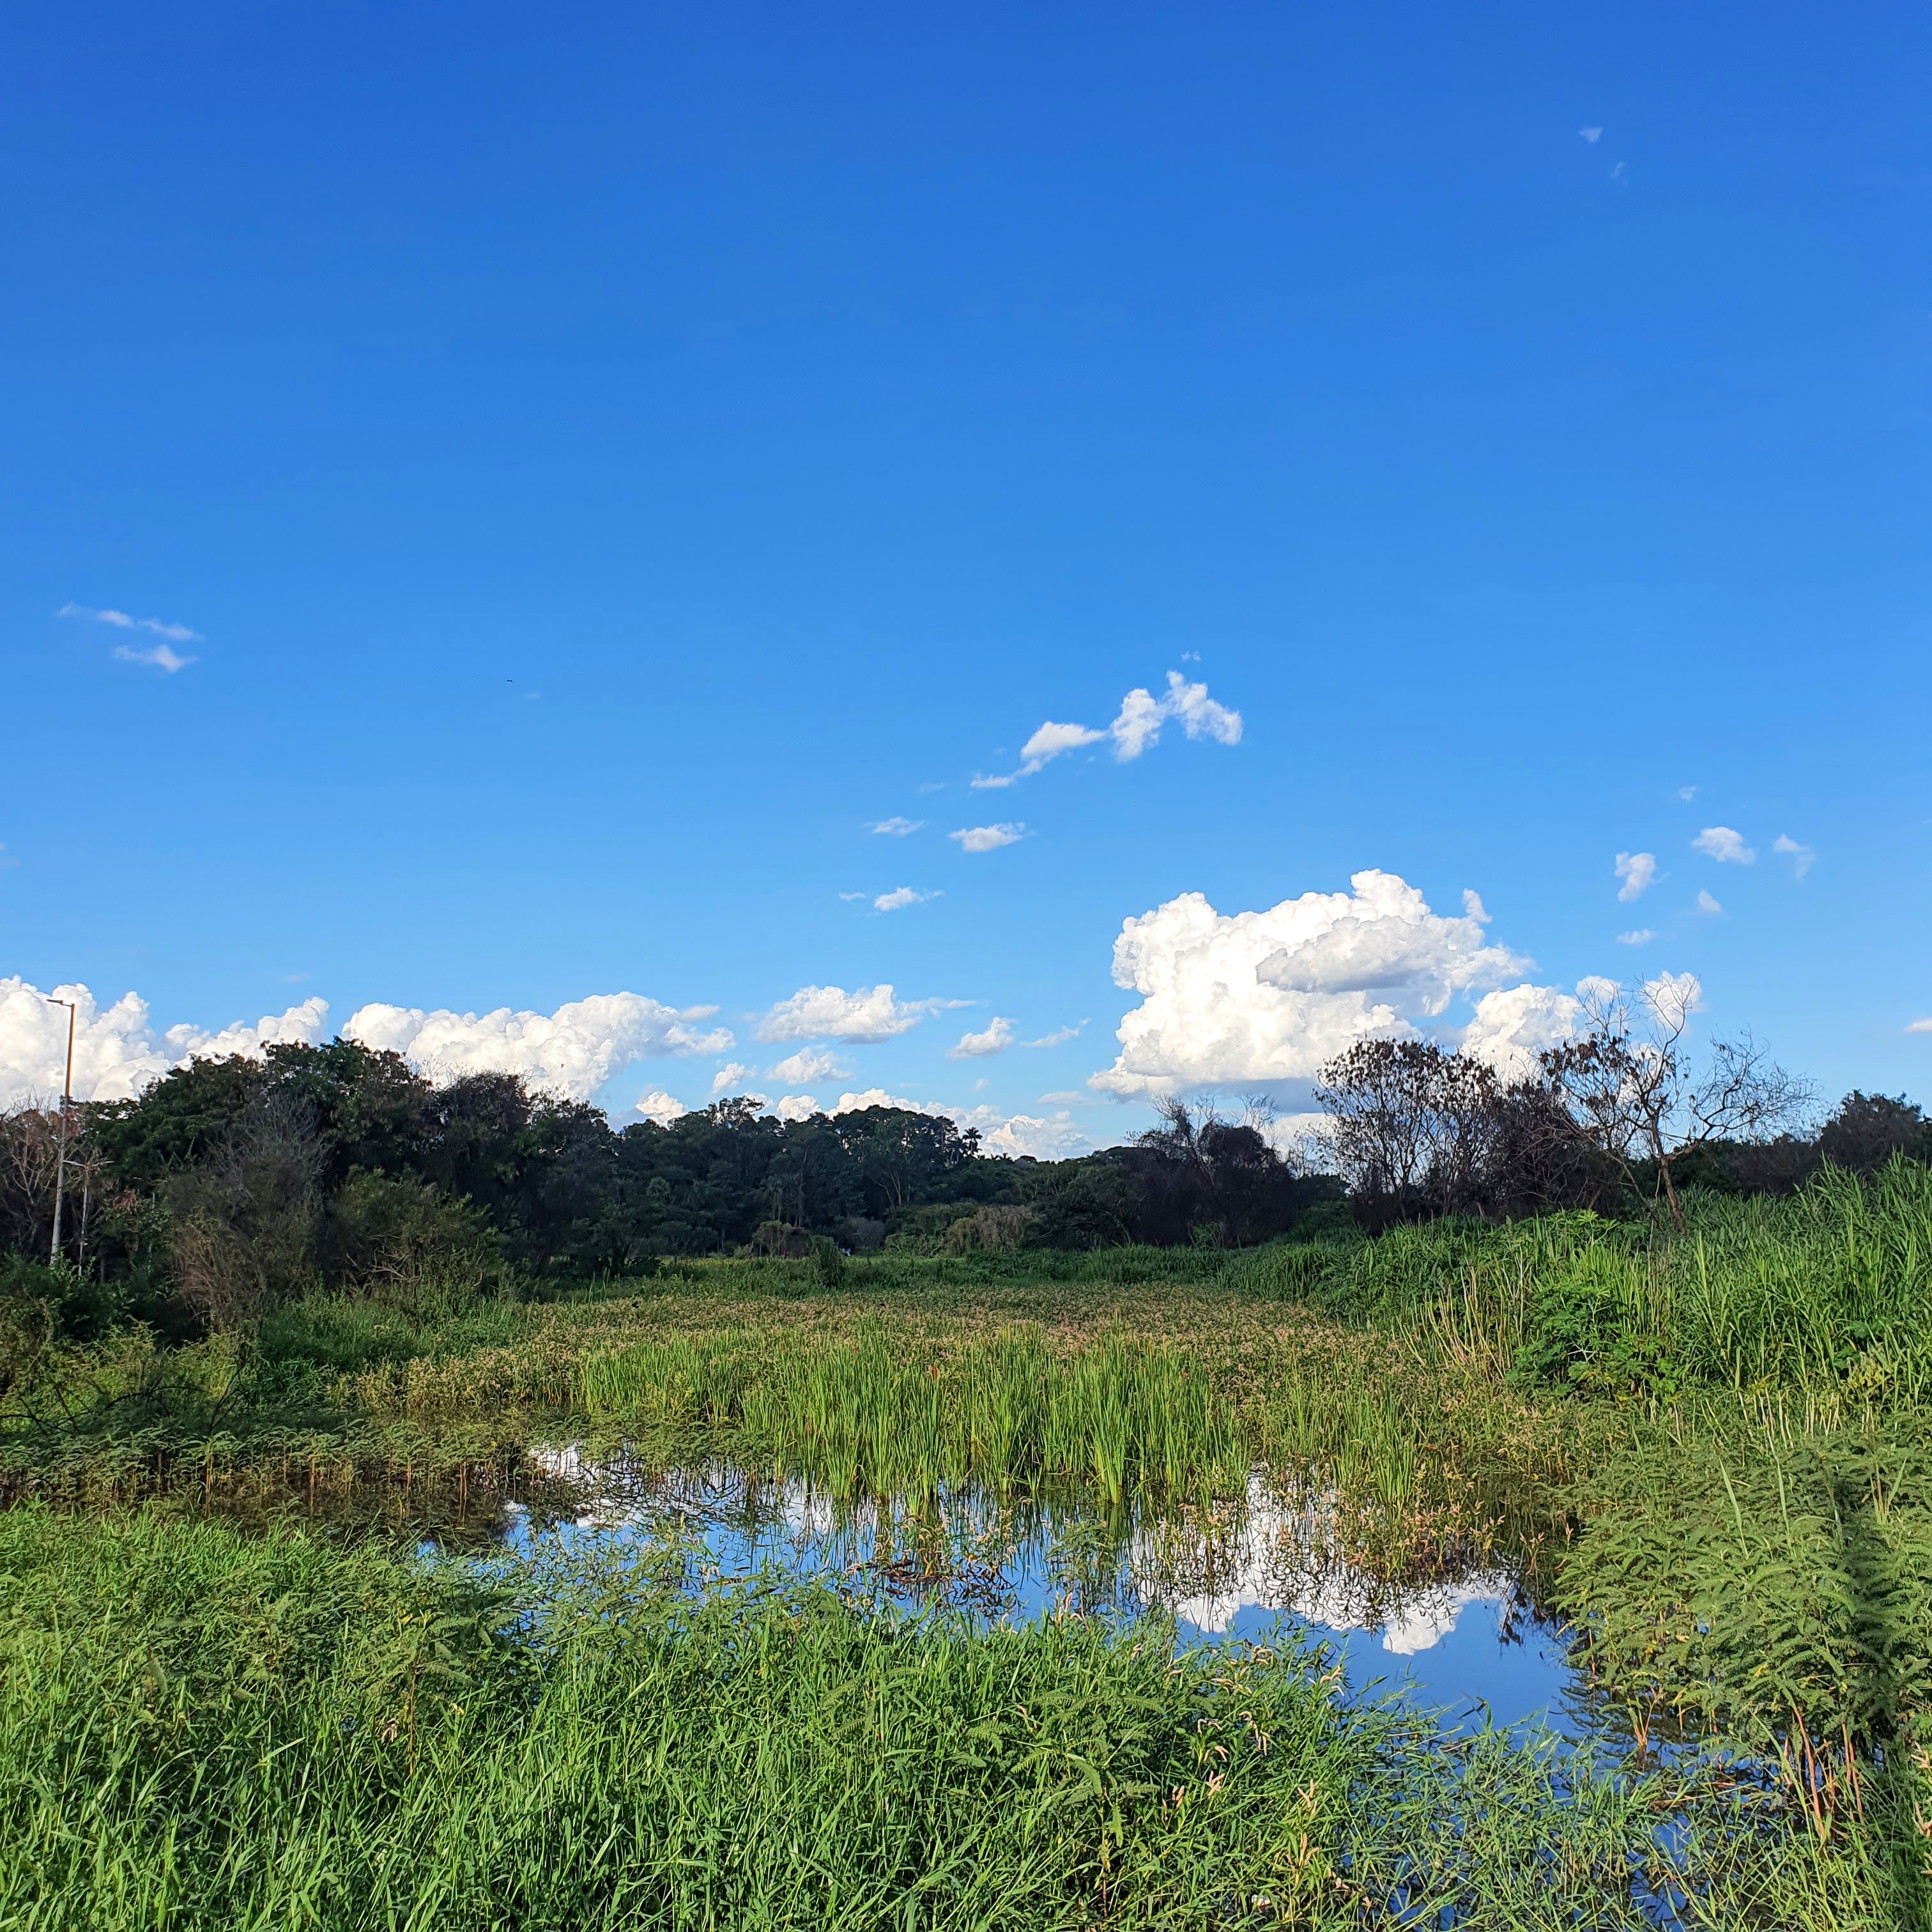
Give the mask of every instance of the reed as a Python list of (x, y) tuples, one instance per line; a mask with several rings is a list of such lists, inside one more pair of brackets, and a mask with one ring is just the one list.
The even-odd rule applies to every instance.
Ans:
[(969, 1479), (998, 1487), (1088, 1481), (1112, 1504), (1135, 1494), (1240, 1493), (1252, 1459), (1238, 1411), (1214, 1389), (1201, 1365), (1175, 1348), (1111, 1330), (1067, 1352), (1054, 1351), (1038, 1324), (1018, 1324), (948, 1349), (908, 1348), (904, 1337), (873, 1324), (849, 1342), (724, 1331), (700, 1337), (674, 1336), (589, 1354), (581, 1366), (580, 1397), (592, 1420), (626, 1429), (729, 1435), (740, 1454), (808, 1474), (841, 1493), (926, 1492)]
[(1616, 1769), (1494, 1732), (1454, 1742), (1404, 1708), (1349, 1706), (1314, 1653), (1238, 1646), (1174, 1654), (1162, 1632), (1064, 1618), (1016, 1630), (878, 1619), (823, 1592), (760, 1588), (683, 1599), (646, 1568), (597, 1564), (536, 1577), (515, 1594), (470, 1570), (149, 1518), (81, 1523), (28, 1508), (0, 1520), (0, 1922), (59, 1932), (296, 1925), (840, 1928), (1433, 1924), (1491, 1929), (1651, 1925), (1660, 1897), (1682, 1898), (1677, 1924), (1812, 1931), (1903, 1922), (1913, 1902), (1864, 1846), (1819, 1841), (1732, 1780)]

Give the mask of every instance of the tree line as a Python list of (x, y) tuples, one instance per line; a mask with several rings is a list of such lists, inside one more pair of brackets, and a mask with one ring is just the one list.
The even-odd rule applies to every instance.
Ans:
[(1576, 1034), (1510, 1078), (1484, 1061), (1419, 1040), (1361, 1040), (1324, 1067), (1315, 1091), (1328, 1128), (1310, 1148), (1285, 1150), (1262, 1106), (1230, 1119), (1212, 1106), (1164, 1101), (1156, 1125), (1124, 1145), (1058, 1162), (990, 1154), (951, 1120), (887, 1106), (783, 1122), (738, 1096), (677, 1118), (615, 1127), (598, 1108), (530, 1090), (515, 1075), (481, 1072), (436, 1084), (389, 1054), (346, 1040), (188, 1063), (129, 1100), (0, 1116), (0, 1300), (31, 1301), (60, 1332), (80, 1339), (131, 1318), (166, 1329), (245, 1328), (276, 1305), (319, 1290), (364, 1294), (408, 1306), (453, 1305), (481, 1292), (540, 1292), (544, 1282), (641, 1273), (676, 1256), (1094, 1248), (1130, 1243), (1243, 1246), (1351, 1219), (1372, 1232), (1393, 1222), (1458, 1215), (1503, 1219), (1565, 1208), (1677, 1214), (1685, 1187), (1784, 1190), (1823, 1162), (1869, 1171), (1895, 1155), (1932, 1156), (1932, 1127), (1904, 1099), (1853, 1093), (1814, 1132), (1814, 1096), (1747, 1038), (1690, 1054), (1684, 1014), (1651, 998), (1601, 1000)]

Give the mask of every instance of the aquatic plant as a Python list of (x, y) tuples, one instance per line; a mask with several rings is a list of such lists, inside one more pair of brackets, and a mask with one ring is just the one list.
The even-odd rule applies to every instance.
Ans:
[(1316, 1654), (1242, 1646), (1173, 1654), (1162, 1631), (1067, 1618), (1012, 1630), (872, 1617), (824, 1592), (763, 1587), (682, 1598), (645, 1564), (584, 1564), (508, 1585), (466, 1569), (151, 1518), (88, 1523), (26, 1508), (0, 1520), (0, 1923), (93, 1932), (275, 1925), (872, 1928), (1431, 1924), (1492, 1928), (1638, 1928), (1670, 1896), (1684, 1925), (1833, 1928), (1900, 1922), (1910, 1901), (1865, 1850), (1792, 1830), (1734, 1779), (1635, 1774), (1490, 1733), (1455, 1742), (1399, 1708), (1351, 1708)]

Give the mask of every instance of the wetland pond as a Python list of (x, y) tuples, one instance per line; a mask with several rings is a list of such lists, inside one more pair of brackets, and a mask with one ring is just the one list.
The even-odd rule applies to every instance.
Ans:
[(1586, 1685), (1571, 1666), (1564, 1626), (1535, 1610), (1516, 1572), (1496, 1554), (1432, 1565), (1426, 1576), (1393, 1580), (1345, 1554), (1331, 1498), (1276, 1489), (1257, 1472), (1243, 1498), (1204, 1507), (1123, 1506), (1111, 1512), (1077, 1492), (1050, 1500), (962, 1487), (881, 1500), (838, 1497), (797, 1476), (773, 1476), (724, 1461), (670, 1468), (572, 1448), (528, 1452), (530, 1473), (544, 1478), (530, 1500), (505, 1505), (498, 1550), (521, 1557), (568, 1557), (574, 1551), (681, 1550), (689, 1583), (822, 1581), (853, 1597), (905, 1610), (932, 1606), (1012, 1623), (1066, 1611), (1124, 1621), (1164, 1611), (1183, 1644), (1299, 1634), (1326, 1645), (1354, 1694), (1404, 1693), (1454, 1730), (1529, 1724), (1574, 1738), (1592, 1726)]

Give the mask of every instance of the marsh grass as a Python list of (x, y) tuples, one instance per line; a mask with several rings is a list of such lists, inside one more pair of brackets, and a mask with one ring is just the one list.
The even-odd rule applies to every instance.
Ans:
[(1850, 1847), (1784, 1830), (1774, 1804), (1685, 1772), (1628, 1774), (1491, 1733), (1452, 1744), (1399, 1707), (1350, 1707), (1317, 1654), (1240, 1646), (1174, 1654), (1165, 1631), (1066, 1618), (1013, 1630), (869, 1616), (824, 1591), (758, 1587), (686, 1598), (649, 1566), (596, 1563), (508, 1582), (464, 1569), (150, 1517), (84, 1522), (29, 1507), (0, 1521), (0, 1923), (40, 1928), (316, 1926), (1015, 1927), (1418, 1924), (1504, 1928), (1640, 1926), (1659, 1894), (1681, 1894), (1683, 1924), (1832, 1928), (1894, 1922), (1904, 1902), (1889, 1874)]
[(929, 1495), (942, 1485), (976, 1480), (996, 1489), (1077, 1479), (1113, 1505), (1131, 1495), (1224, 1494), (1244, 1486), (1251, 1459), (1238, 1410), (1213, 1388), (1200, 1364), (1172, 1348), (1110, 1329), (1087, 1345), (1056, 1353), (1037, 1324), (1012, 1324), (944, 1352), (898, 1348), (890, 1331), (873, 1323), (846, 1345), (787, 1340), (761, 1348), (732, 1331), (698, 1338), (677, 1335), (588, 1356), (580, 1372), (584, 1406), (592, 1421), (679, 1431), (730, 1432), (743, 1454), (794, 1467), (841, 1493)]

